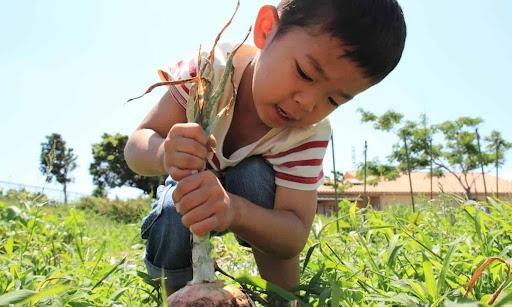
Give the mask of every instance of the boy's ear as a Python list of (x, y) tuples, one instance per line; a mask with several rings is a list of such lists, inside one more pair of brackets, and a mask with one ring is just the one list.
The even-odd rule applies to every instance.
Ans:
[(274, 6), (270, 5), (266, 5), (261, 7), (256, 18), (253, 35), (255, 44), (259, 49), (263, 49), (267, 40), (271, 35), (273, 30), (278, 26), (279, 19), (278, 15), (277, 10)]

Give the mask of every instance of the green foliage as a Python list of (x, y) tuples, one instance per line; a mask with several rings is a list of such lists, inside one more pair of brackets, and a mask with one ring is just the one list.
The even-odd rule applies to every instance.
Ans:
[[(388, 111), (379, 116), (361, 109), (357, 109), (361, 116), (361, 122), (374, 122), (373, 127), (378, 130), (395, 133), (400, 140), (393, 146), (392, 152), (388, 158), (390, 164), (384, 164), (380, 171), (378, 166), (379, 162), (375, 160), (371, 170), (374, 176), (382, 176), (391, 181), (394, 175), (395, 177), (397, 172), (391, 169), (395, 168), (398, 172), (406, 172), (410, 167), (411, 171), (427, 167), (430, 162), (430, 148), (429, 144), (431, 137), (434, 132), (432, 128), (427, 126), (427, 119), (423, 114), (418, 122), (412, 121), (403, 121), (403, 115), (393, 111)], [(407, 142), (407, 151), (404, 143)]]
[(90, 165), (89, 170), (96, 188), (94, 192), (94, 196), (105, 196), (107, 187), (112, 187), (128, 186), (138, 188), (144, 191), (150, 195), (155, 196), (158, 185), (163, 182), (163, 178), (158, 176), (151, 177), (138, 175), (131, 170), (126, 163), (124, 157), (124, 149), (128, 140), (128, 136), (117, 133), (113, 135), (104, 132), (101, 143), (92, 144), (92, 153), (94, 161)]
[[(465, 287), (474, 271), (489, 257), (494, 255), (506, 258), (512, 258), (512, 237), (507, 233), (512, 233), (512, 205), (496, 201), (484, 205), (474, 202), (459, 203), (454, 200), (436, 206), (426, 203), (420, 205), (416, 214), (407, 207), (390, 207), (385, 211), (375, 211), (370, 208), (358, 209), (348, 201), (341, 202), (339, 215), (342, 231), (338, 232), (333, 218), (317, 216), (313, 225), (312, 234), (301, 259), (309, 262), (301, 277), (300, 296), (301, 300), (313, 306), (327, 306), (336, 301), (336, 306), (376, 306), (380, 303), (397, 306), (443, 306), (445, 302), (464, 302)], [(505, 278), (506, 268), (502, 265), (496, 264), (483, 275), (469, 296), (470, 301), (485, 303)], [(498, 298), (503, 305), (505, 298), (510, 303), (512, 290), (510, 284)], [(309, 247), (315, 248), (310, 254)]]
[(333, 176), (332, 180), (331, 177), (326, 175), (324, 178), (325, 180), (324, 185), (328, 186), (332, 186), (337, 192), (341, 192), (343, 191), (351, 185), (345, 182), (344, 181), (344, 176), (341, 172), (337, 171), (336, 172), (332, 171), (331, 172)]
[[(486, 204), (471, 201), (462, 203), (450, 198), (435, 205), (428, 203), (419, 204), (417, 212), (413, 213), (408, 207), (392, 206), (383, 211), (375, 211), (370, 208), (359, 209), (347, 200), (340, 202), (339, 221), (340, 231), (336, 232), (336, 220), (332, 217), (316, 216), (308, 242), (300, 257), (301, 269), (300, 285), (292, 291), (287, 291), (258, 277), (255, 263), (249, 248), (241, 247), (232, 233), (219, 237), (213, 237), (214, 256), (220, 266), (260, 299), (258, 306), (268, 306), (269, 297), (283, 301), (298, 299), (303, 306), (453, 306), (457, 303), (485, 304), (492, 294), (505, 279), (507, 271), (505, 265), (496, 263), (488, 267), (466, 299), (463, 298), (465, 288), (473, 273), (488, 257), (497, 256), (507, 259), (512, 258), (512, 204), (493, 200)], [(0, 305), (11, 304), (65, 306), (133, 306), (162, 304), (158, 284), (147, 275), (142, 261), (143, 247), (139, 234), (139, 225), (120, 223), (110, 218), (111, 214), (100, 215), (96, 213), (100, 206), (110, 206), (107, 200), (91, 199), (77, 206), (34, 206), (19, 202), (0, 202)], [(510, 280), (494, 305), (507, 307), (512, 301), (512, 290)], [(227, 283), (235, 282), (224, 278)]]
[(136, 223), (140, 221), (148, 211), (151, 206), (151, 199), (145, 198), (141, 198), (126, 200), (117, 200), (119, 199), (111, 200), (106, 198), (94, 197), (83, 197), (73, 205), (78, 209), (90, 212), (93, 212), (100, 215), (105, 216), (117, 222), (126, 223)]
[(46, 195), (42, 193), (34, 193), (27, 191), (23, 189), (19, 190), (13, 189), (9, 189), (4, 194), (0, 190), (0, 200), (3, 200), (18, 203), (31, 203), (48, 204), (49, 201)]
[[(455, 170), (459, 170), (464, 173), (474, 170), (480, 167), (480, 159), (475, 130), (483, 121), (479, 118), (461, 117), (454, 121), (446, 121), (433, 127), (441, 132), (444, 137), (445, 143), (440, 155), (436, 160), (443, 160)], [(482, 161), (485, 166), (493, 163), (492, 156), (486, 153), (483, 153), (484, 160)]]
[(62, 138), (60, 134), (54, 133), (46, 137), (46, 142), (41, 143), (40, 168), (41, 173), (46, 176), (46, 181), (50, 182), (54, 179), (59, 183), (63, 185), (63, 190), (65, 198), (65, 203), (67, 203), (67, 183), (72, 181), (70, 174), (77, 166), (76, 162), (77, 156), (73, 153), (73, 149), (66, 146), (66, 142)]
[(508, 142), (502, 138), (501, 133), (497, 131), (493, 130), (485, 139), (487, 143), (487, 149), (490, 154), (493, 161), (496, 161), (497, 166), (503, 166), (505, 162), (505, 152), (512, 148), (512, 143)]
[(0, 305), (19, 303), (30, 306), (121, 306), (148, 305), (152, 302), (158, 301), (155, 288), (140, 278), (137, 270), (143, 270), (141, 255), (143, 253), (138, 224), (122, 224), (90, 212), (78, 210), (68, 205), (49, 208), (45, 207), (0, 202)]
[[(369, 185), (377, 185), (379, 181), (383, 179), (392, 181), (399, 177), (400, 174), (398, 169), (392, 165), (385, 164), (380, 162), (376, 159), (371, 161), (368, 161), (366, 166), (367, 170), (366, 175), (371, 178), (366, 179)], [(364, 164), (360, 164), (356, 173), (356, 177), (361, 180), (364, 178)]]
[(370, 112), (365, 111), (361, 109), (358, 109), (358, 112), (361, 113), (361, 122), (374, 122), (374, 128), (378, 130), (391, 131), (395, 126), (401, 122), (403, 115), (392, 110), (385, 112), (382, 116), (377, 116)]

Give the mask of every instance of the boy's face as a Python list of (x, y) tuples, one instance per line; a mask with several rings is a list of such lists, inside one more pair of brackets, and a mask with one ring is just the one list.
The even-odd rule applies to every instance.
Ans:
[(353, 97), (371, 86), (370, 81), (364, 77), (362, 70), (348, 59), (340, 56), (344, 53), (341, 42), (327, 34), (298, 27), (294, 27), (284, 34), (274, 39), (275, 27), (265, 40), (264, 46), (254, 64), (252, 88), (255, 107), (259, 117), (265, 125), (273, 128), (280, 127), (305, 127), (318, 122), (325, 118), (339, 106), (347, 102)]

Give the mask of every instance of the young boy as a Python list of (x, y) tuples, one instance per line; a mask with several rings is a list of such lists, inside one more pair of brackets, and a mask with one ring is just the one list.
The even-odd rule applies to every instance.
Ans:
[[(299, 279), (299, 255), (305, 245), (316, 210), (316, 190), (323, 180), (322, 161), (331, 132), (327, 116), (339, 106), (383, 79), (398, 64), (404, 47), (406, 28), (401, 9), (395, 0), (282, 0), (277, 7), (267, 5), (260, 8), (253, 30), (254, 47), (245, 44), (234, 56), (234, 84), (237, 91), (235, 104), (208, 137), (198, 124), (187, 123), (187, 100), (191, 85), (170, 86), (169, 90), (150, 112), (131, 136), (125, 149), (126, 160), (131, 169), (142, 175), (170, 175), (150, 213), (143, 222), (142, 237), (147, 239), (145, 262), (150, 275), (160, 278), (162, 267), (167, 277), (167, 285), (172, 291), (184, 286), (192, 276), (191, 262), (190, 231), (200, 235), (213, 231), (221, 232), (227, 230), (234, 232), (241, 243), (251, 247), (261, 276), (287, 290), (297, 286)], [(163, 80), (186, 79), (196, 75), (197, 61), (193, 58), (158, 72)], [(234, 50), (234, 45), (220, 44), (216, 50), (214, 66), (217, 77), (222, 73), (228, 52)], [(233, 89), (227, 86), (219, 107), (225, 106), (231, 97)]]

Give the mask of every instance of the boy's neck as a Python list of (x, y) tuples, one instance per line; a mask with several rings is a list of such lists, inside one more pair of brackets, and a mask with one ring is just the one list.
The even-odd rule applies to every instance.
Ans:
[(243, 73), (238, 87), (236, 101), (234, 108), (232, 120), (228, 131), (225, 137), (223, 148), (223, 155), (226, 157), (230, 157), (232, 153), (245, 146), (255, 142), (265, 135), (269, 130), (271, 129), (262, 122), (257, 114), (252, 93), (252, 80), (254, 65), (253, 61), (247, 65)]
[(235, 113), (238, 117), (242, 117), (252, 128), (259, 127), (263, 129), (270, 130), (260, 119), (257, 113), (254, 103), (252, 90), (252, 86), (254, 67), (255, 57), (246, 67), (244, 71), (239, 85), (238, 90), (235, 107)]

